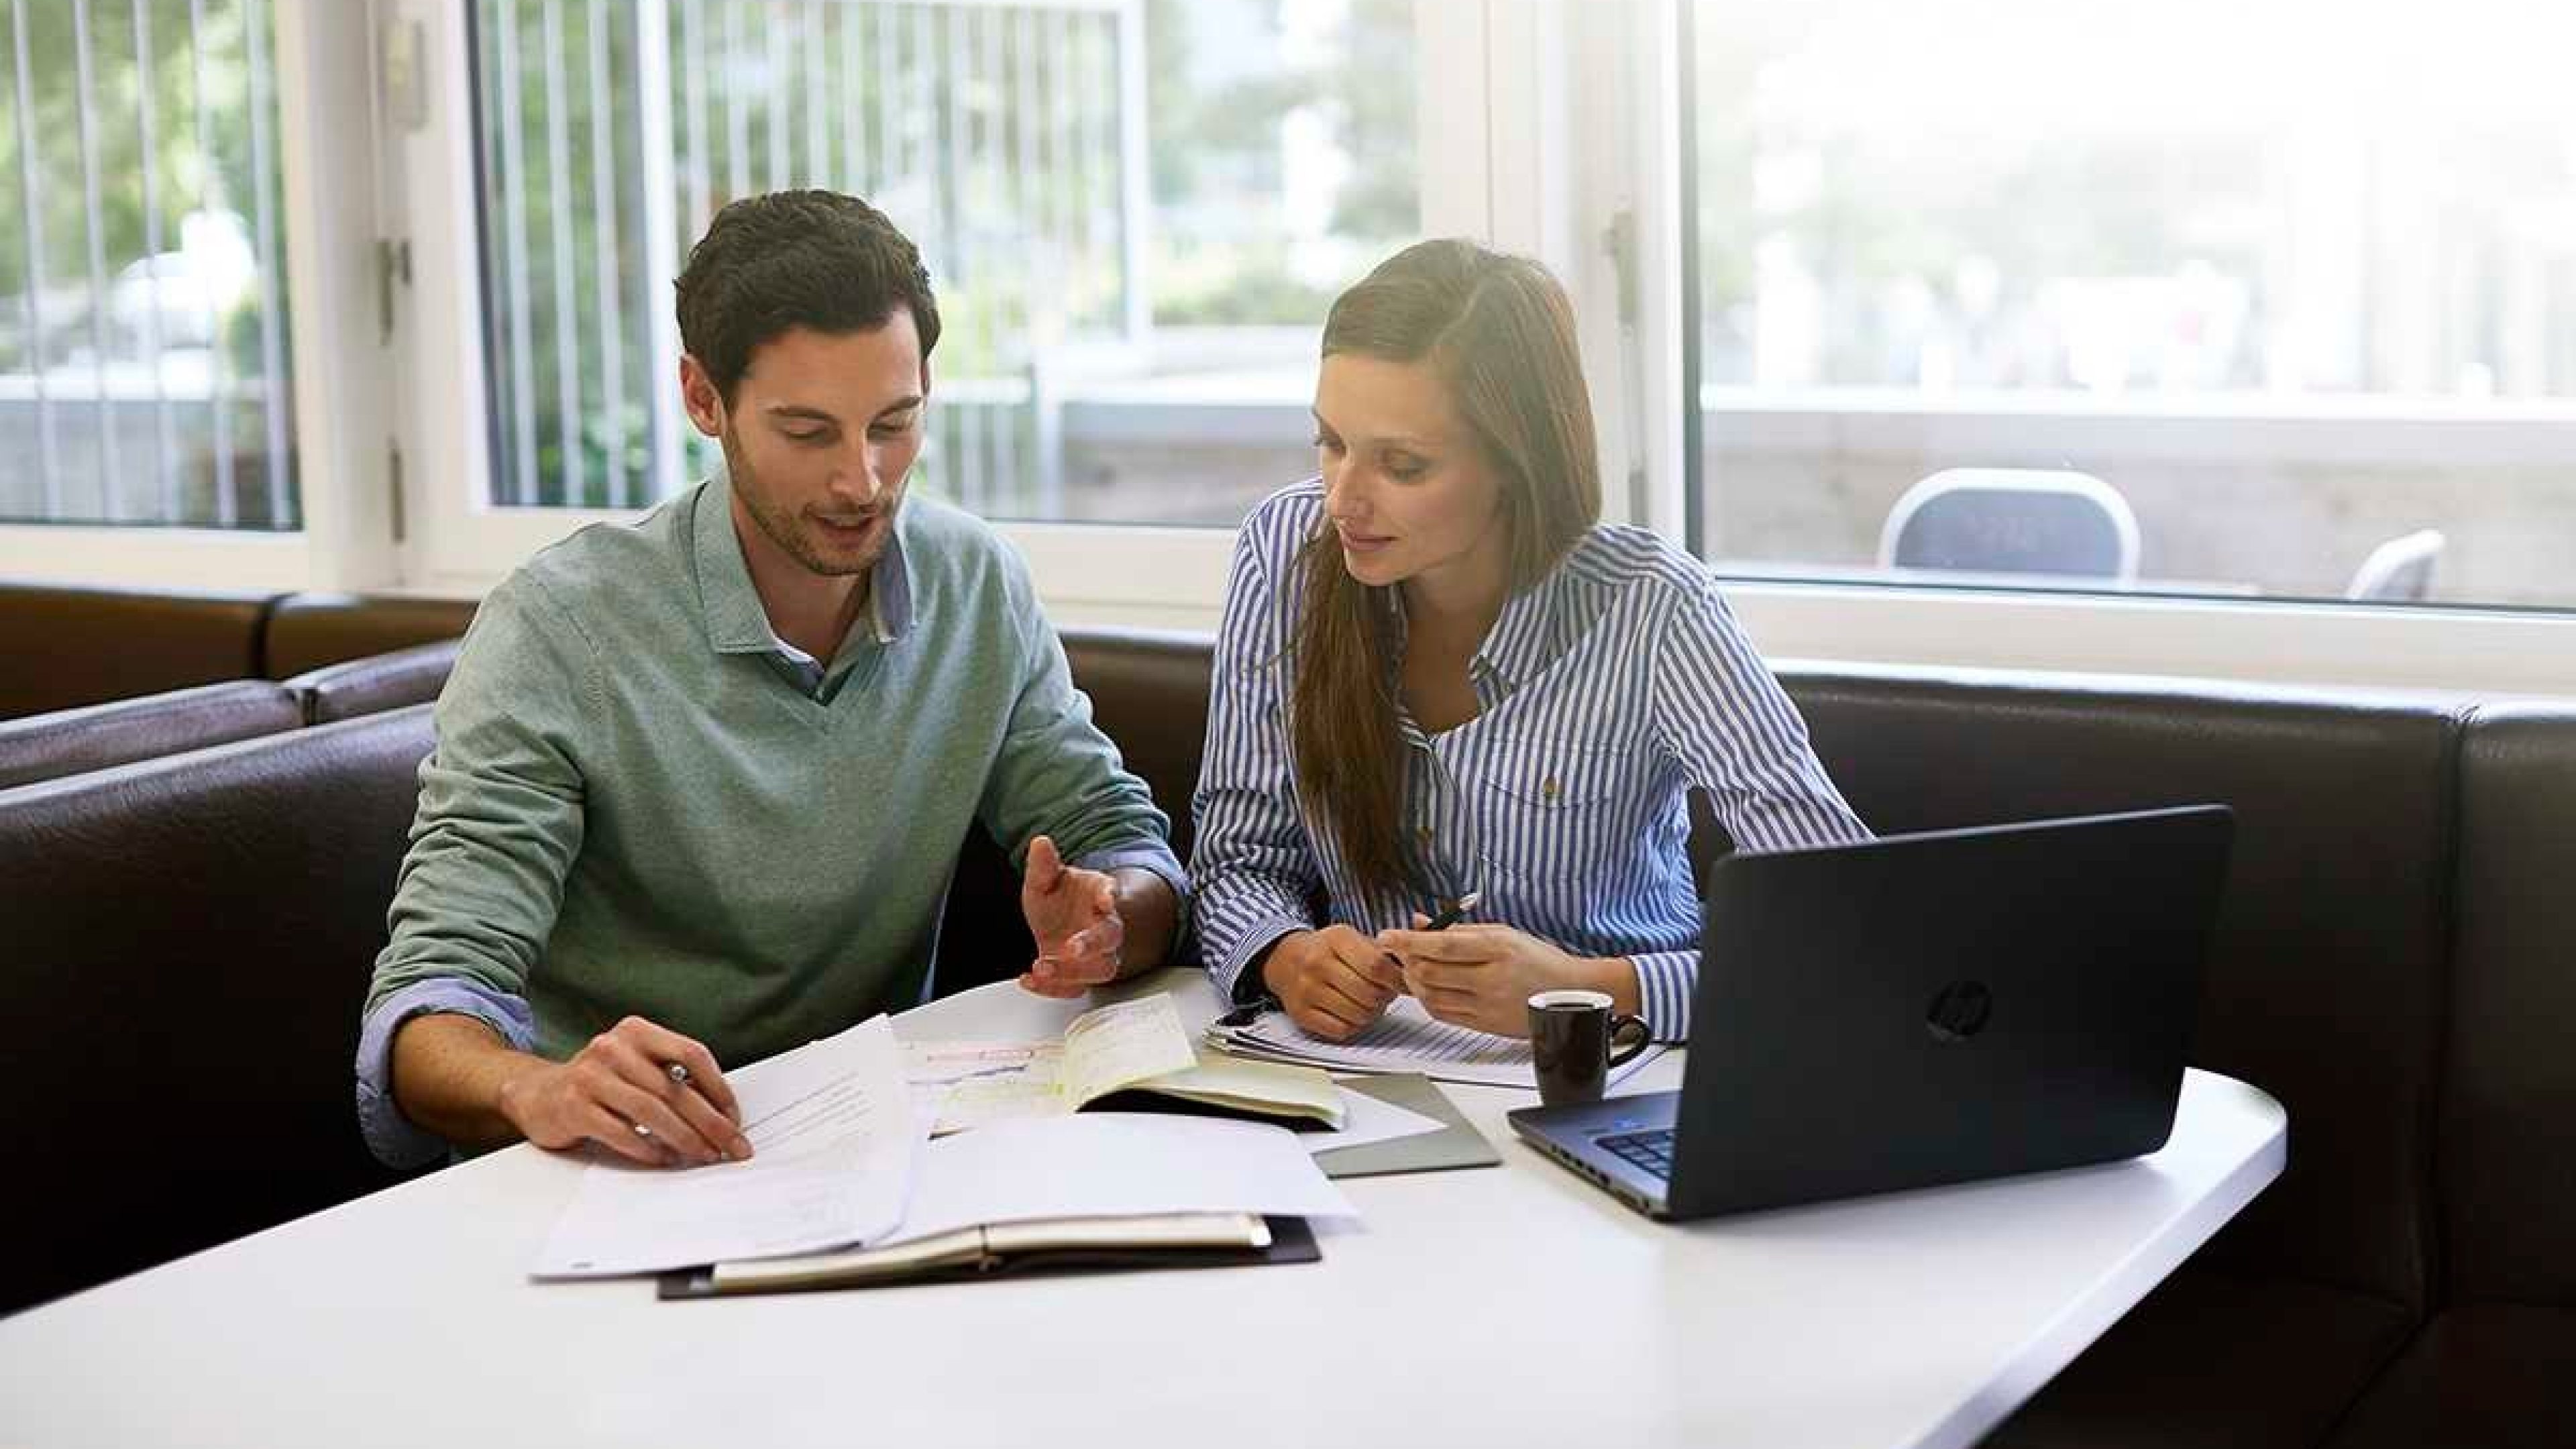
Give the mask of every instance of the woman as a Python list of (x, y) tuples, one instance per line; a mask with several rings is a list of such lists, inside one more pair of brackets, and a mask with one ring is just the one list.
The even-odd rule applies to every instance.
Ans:
[[(1267, 498), (1246, 520), (1235, 552), (1216, 653), (1192, 867), (1203, 954), (1221, 992), (1237, 1002), (1273, 995), (1307, 1032), (1346, 1039), (1408, 992), (1439, 1020), (1524, 1037), (1528, 994), (1561, 986), (1599, 988), (1670, 1041), (1687, 1036), (1700, 918), (1687, 852), (1687, 788), (1704, 787), (1738, 846), (1763, 851), (1867, 838), (1811, 751), (1801, 719), (1738, 629), (1704, 568), (1648, 530), (1601, 526), (1593, 425), (1566, 294), (1539, 265), (1453, 240), (1420, 243), (1391, 258), (1335, 302), (1325, 329), (1314, 415), (1322, 476)], [(1426, 913), (1474, 895), (1467, 922), (1430, 932)]]

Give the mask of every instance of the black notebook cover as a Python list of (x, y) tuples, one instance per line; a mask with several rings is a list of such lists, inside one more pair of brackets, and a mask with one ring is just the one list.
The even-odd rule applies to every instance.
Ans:
[(1320, 1261), (1321, 1253), (1311, 1229), (1303, 1218), (1266, 1217), (1272, 1241), (1266, 1248), (1095, 1248), (1040, 1250), (1022, 1254), (988, 1256), (981, 1264), (943, 1267), (901, 1277), (861, 1282), (792, 1284), (717, 1292), (710, 1268), (679, 1270), (659, 1275), (656, 1297), (665, 1300), (737, 1298), (766, 1293), (895, 1288), (917, 1284), (981, 1280), (995, 1277), (1066, 1273), (1230, 1267)]
[(1329, 1131), (1329, 1124), (1314, 1118), (1175, 1097), (1145, 1088), (1130, 1088), (1107, 1093), (1082, 1104), (1079, 1111), (1176, 1115), (1248, 1122), (1283, 1127), (1296, 1133)]

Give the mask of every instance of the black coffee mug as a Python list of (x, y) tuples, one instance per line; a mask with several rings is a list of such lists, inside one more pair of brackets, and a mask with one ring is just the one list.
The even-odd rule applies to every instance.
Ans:
[(1540, 991), (1528, 998), (1528, 1016), (1536, 1082), (1543, 1103), (1550, 1106), (1587, 1103), (1601, 1099), (1608, 1070), (1635, 1058), (1651, 1041), (1651, 1027), (1643, 1017), (1614, 1013), (1612, 998), (1605, 992), (1575, 989)]

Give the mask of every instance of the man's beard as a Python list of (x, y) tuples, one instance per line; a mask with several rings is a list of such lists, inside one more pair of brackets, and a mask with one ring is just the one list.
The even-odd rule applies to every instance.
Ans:
[[(719, 438), (731, 485), (762, 534), (809, 572), (826, 577), (845, 577), (869, 573), (882, 553), (882, 547), (855, 561), (824, 557), (794, 513), (776, 513), (765, 491), (758, 486), (757, 476), (728, 431)], [(887, 531), (891, 533), (893, 508), (890, 501), (880, 509)]]

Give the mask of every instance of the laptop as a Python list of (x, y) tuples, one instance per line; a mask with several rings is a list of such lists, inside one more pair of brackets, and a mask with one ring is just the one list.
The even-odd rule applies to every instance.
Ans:
[(2120, 1160), (2159, 1150), (2170, 1135), (2234, 826), (2227, 807), (2197, 806), (1896, 836), (1851, 845), (1719, 859), (1707, 877), (1703, 947), (1682, 1090), (1510, 1112), (1513, 1129), (1539, 1149), (1653, 1218), (1677, 1220)]

